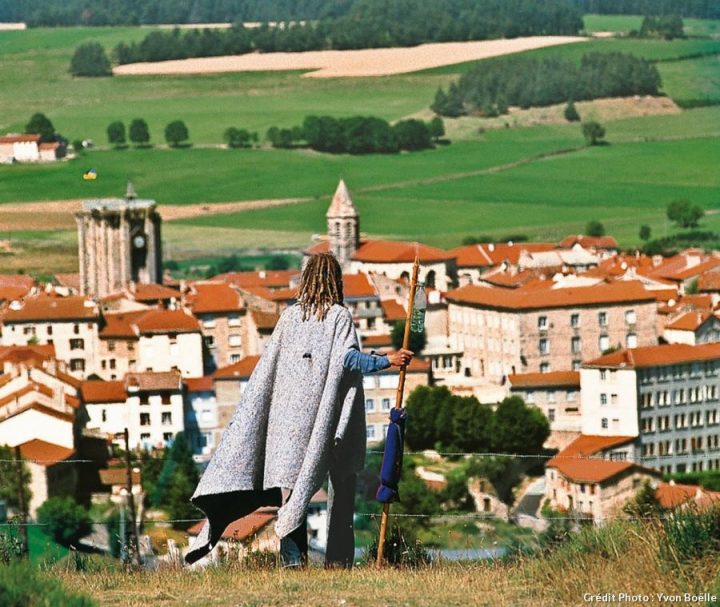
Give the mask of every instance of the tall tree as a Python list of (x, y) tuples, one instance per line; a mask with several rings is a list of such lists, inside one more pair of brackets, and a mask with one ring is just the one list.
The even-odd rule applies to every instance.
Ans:
[(605, 136), (605, 128), (596, 121), (589, 121), (582, 124), (582, 133), (589, 145), (596, 145), (600, 143)]
[(596, 220), (590, 220), (586, 225), (585, 230), (585, 234), (589, 236), (597, 237), (601, 237), (605, 235), (606, 231), (604, 225), (600, 221)]
[(167, 143), (172, 147), (177, 147), (189, 139), (189, 132), (184, 122), (180, 120), (175, 120), (166, 125), (164, 132)]
[(495, 411), (489, 426), (489, 433), (492, 451), (501, 453), (524, 454), (540, 454), (545, 441), (551, 432), (548, 421), (544, 414), (536, 407), (528, 407), (520, 397), (516, 396), (506, 397), (500, 404)]
[(679, 227), (686, 228), (697, 227), (699, 221), (705, 214), (704, 210), (699, 205), (693, 205), (688, 199), (678, 199), (671, 202), (668, 206), (666, 212), (668, 219), (675, 222)]
[(34, 113), (25, 127), (25, 133), (32, 134), (39, 134), (41, 137), (41, 141), (46, 142), (55, 141), (55, 130), (52, 123), (47, 116), (42, 113)]
[(107, 130), (108, 142), (113, 145), (118, 146), (122, 145), (126, 143), (126, 132), (125, 125), (120, 121), (114, 121), (108, 125)]
[(140, 118), (137, 118), (132, 120), (129, 127), (129, 139), (137, 146), (146, 145), (150, 140), (150, 134), (148, 126), (145, 120)]
[(70, 71), (73, 76), (97, 77), (108, 76), (112, 76), (112, 71), (110, 61), (103, 47), (99, 43), (93, 42), (89, 42), (79, 46), (75, 51), (70, 63)]

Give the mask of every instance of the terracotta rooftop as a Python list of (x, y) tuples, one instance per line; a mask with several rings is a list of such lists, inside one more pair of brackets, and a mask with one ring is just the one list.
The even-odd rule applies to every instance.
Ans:
[(359, 298), (378, 297), (375, 287), (364, 273), (359, 273), (355, 274), (343, 274), (343, 293), (345, 298)]
[(665, 329), (689, 331), (695, 331), (714, 315), (707, 311), (689, 311), (681, 314), (665, 325)]
[[(119, 485), (126, 486), (127, 482), (127, 473), (125, 468), (110, 468), (106, 469), (99, 469), (99, 475), (101, 484), (107, 486)], [(131, 471), (132, 483), (133, 485), (137, 485), (141, 483), (141, 472), (138, 468)]]
[(710, 343), (697, 345), (679, 344), (667, 344), (620, 350), (587, 362), (582, 366), (590, 368), (596, 367), (641, 368), (702, 361), (720, 359), (720, 343)]
[(162, 285), (153, 283), (148, 284), (140, 283), (135, 285), (133, 296), (136, 301), (142, 302), (165, 301), (174, 298), (179, 299), (181, 295), (179, 291)]
[(558, 387), (580, 387), (580, 373), (577, 371), (556, 371), (558, 372), (538, 373), (512, 374), (508, 376), (508, 380), (513, 388)]
[(389, 322), (403, 321), (406, 320), (407, 312), (405, 308), (395, 300), (381, 300), (381, 305), (384, 319)]
[(392, 340), (390, 334), (382, 334), (380, 335), (370, 335), (362, 337), (362, 343), (364, 348), (392, 347)]
[(147, 312), (137, 319), (135, 323), (140, 334), (189, 333), (196, 332), (200, 332), (200, 325), (196, 318), (192, 315), (182, 310), (152, 310)]
[(147, 310), (136, 311), (115, 313), (106, 313), (103, 317), (104, 321), (104, 325), (99, 333), (100, 337), (107, 339), (113, 338), (128, 339), (138, 339), (138, 332), (135, 322), (147, 313)]
[(196, 392), (210, 392), (214, 389), (212, 376), (205, 376), (197, 378), (184, 378), (183, 383), (187, 386), (187, 391), (191, 393)]
[(618, 242), (612, 236), (605, 236), (597, 237), (582, 235), (572, 235), (563, 239), (559, 244), (560, 247), (565, 248), (570, 248), (579, 243), (583, 248), (608, 249), (618, 249)]
[(60, 286), (70, 288), (79, 291), (80, 289), (80, 277), (79, 273), (58, 273), (54, 275), (55, 282)]
[(41, 136), (37, 134), (8, 134), (10, 135), (0, 136), (0, 144), (25, 143), (40, 143)]
[(612, 461), (593, 457), (606, 450), (624, 445), (634, 440), (634, 437), (626, 436), (610, 436), (582, 435), (577, 438), (547, 463), (547, 467), (556, 469), (573, 482), (601, 482), (609, 479), (635, 466), (635, 464), (625, 461)]
[(276, 288), (289, 287), (291, 280), (300, 276), (300, 271), (296, 269), (291, 270), (238, 272), (231, 272), (218, 275), (212, 278), (218, 280), (240, 287), (262, 286), (272, 289)]
[(702, 507), (720, 503), (720, 492), (708, 490), (696, 485), (677, 484), (671, 481), (670, 483), (659, 483), (656, 491), (656, 495), (662, 507), (672, 509), (690, 503)]
[(89, 404), (98, 403), (124, 403), (127, 398), (126, 386), (124, 381), (85, 380), (81, 386), (81, 395), (84, 402)]
[(703, 274), (720, 266), (720, 258), (716, 257), (708, 257), (701, 252), (692, 250), (694, 251), (687, 251), (666, 259), (659, 265), (647, 274), (649, 276), (663, 278), (677, 282), (686, 280)]
[(65, 460), (71, 457), (75, 452), (74, 450), (38, 439), (34, 439), (19, 445), (20, 452), (22, 457), (27, 460), (33, 460), (40, 465), (49, 466)]
[(413, 263), (417, 252), (420, 263), (442, 262), (454, 258), (453, 254), (443, 250), (418, 243), (397, 241), (379, 240), (364, 240), (353, 254), (352, 259), (358, 261), (370, 263)]
[(196, 282), (191, 284), (190, 291), (186, 295), (186, 301), (192, 310), (194, 314), (203, 314), (238, 313), (245, 308), (244, 300), (238, 291), (229, 284), (225, 282), (216, 281), (212, 282), (207, 281), (205, 282)]
[(168, 372), (154, 372), (128, 373), (125, 378), (125, 383), (129, 392), (133, 392), (134, 387), (141, 391), (179, 391), (181, 388), (181, 376), (179, 371), (170, 371)]
[(720, 291), (720, 269), (715, 268), (706, 272), (705, 272), (698, 277), (698, 290), (702, 292), (707, 291), (713, 292)]
[(279, 319), (279, 314), (272, 312), (268, 312), (257, 310), (251, 310), (251, 314), (256, 326), (259, 331), (272, 331), (275, 327)]
[(520, 288), (526, 286), (531, 282), (543, 284), (546, 274), (546, 270), (529, 269), (520, 271), (508, 271), (492, 270), (484, 274), (479, 279), (494, 286), (508, 288)]
[(21, 304), (6, 306), (2, 319), (6, 323), (65, 321), (91, 321), (99, 319), (99, 311), (97, 305), (89, 299), (82, 296), (58, 297), (50, 297), (43, 295), (37, 297), (25, 299)]
[(0, 407), (17, 400), (31, 393), (36, 392), (48, 397), (53, 397), (53, 391), (50, 387), (35, 381), (30, 381), (30, 382), (15, 390), (15, 392), (8, 394), (0, 399)]
[(4, 419), (12, 418), (31, 410), (37, 411), (45, 415), (68, 422), (73, 423), (75, 420), (75, 416), (73, 412), (64, 412), (37, 402), (32, 402), (18, 408), (11, 413), (5, 415)]
[(606, 304), (655, 301), (655, 297), (636, 280), (626, 282), (616, 282), (585, 287), (556, 288), (515, 290), (469, 285), (447, 292), (446, 299), (450, 302), (474, 305), (489, 308), (522, 310), (601, 305)]
[(514, 265), (518, 263), (520, 255), (524, 251), (529, 253), (550, 251), (555, 249), (557, 245), (550, 243), (509, 243), (484, 243), (464, 246), (453, 249), (449, 252), (456, 258), (457, 267), (480, 267), (497, 266), (506, 261)]
[(55, 349), (53, 344), (46, 345), (7, 346), (0, 346), (0, 364), (6, 362), (17, 364), (21, 363), (30, 366), (39, 366), (44, 362), (55, 359)]
[[(277, 508), (261, 508), (250, 514), (233, 522), (226, 528), (221, 537), (224, 541), (233, 541), (242, 542), (251, 538), (276, 519), (277, 515)], [(199, 534), (204, 525), (205, 521), (200, 521), (190, 527), (187, 531), (188, 535), (195, 536)]]
[(261, 356), (247, 356), (237, 362), (225, 367), (216, 370), (213, 376), (216, 380), (235, 379), (246, 379), (250, 377)]

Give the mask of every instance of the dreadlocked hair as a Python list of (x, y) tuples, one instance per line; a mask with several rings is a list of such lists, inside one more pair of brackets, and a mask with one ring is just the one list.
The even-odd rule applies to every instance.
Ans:
[(343, 303), (343, 291), (342, 270), (340, 264), (332, 253), (319, 253), (310, 257), (303, 270), (298, 291), (297, 300), (302, 310), (304, 321), (314, 316), (319, 320), (323, 320), (331, 306)]

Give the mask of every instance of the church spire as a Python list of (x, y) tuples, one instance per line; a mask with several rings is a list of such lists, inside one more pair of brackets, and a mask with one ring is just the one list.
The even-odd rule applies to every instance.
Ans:
[(326, 215), (328, 228), (329, 250), (333, 252), (344, 269), (348, 270), (351, 257), (359, 245), (359, 213), (354, 205), (344, 180), (340, 180)]
[(132, 182), (128, 180), (126, 190), (125, 198), (128, 200), (133, 200), (137, 198), (137, 194), (136, 193)]

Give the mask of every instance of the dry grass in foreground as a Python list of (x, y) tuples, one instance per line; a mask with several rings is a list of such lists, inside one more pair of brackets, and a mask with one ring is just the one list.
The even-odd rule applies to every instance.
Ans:
[(360, 607), (384, 605), (423, 606), (510, 606), (518, 605), (551, 606), (584, 604), (583, 594), (627, 593), (648, 595), (656, 605), (664, 604), (657, 594), (680, 595), (686, 592), (720, 592), (720, 566), (716, 544), (706, 552), (686, 552), (680, 540), (669, 549), (661, 527), (626, 523), (614, 524), (600, 530), (586, 529), (544, 557), (521, 557), (510, 563), (463, 564), (443, 563), (415, 570), (374, 569), (369, 567), (358, 567), (349, 572), (312, 569), (305, 571), (254, 570), (235, 566), (213, 567), (203, 571), (169, 569), (150, 572), (56, 572), (67, 587), (90, 596), (101, 605), (147, 606), (152, 605), (337, 606)]

